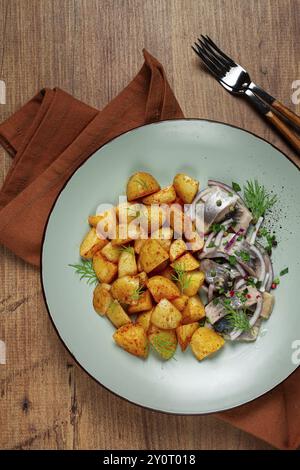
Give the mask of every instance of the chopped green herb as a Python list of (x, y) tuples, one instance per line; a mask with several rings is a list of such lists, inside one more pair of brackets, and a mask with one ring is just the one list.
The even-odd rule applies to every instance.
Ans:
[(253, 181), (247, 181), (247, 184), (244, 189), (244, 195), (245, 203), (252, 213), (254, 221), (254, 223), (257, 223), (258, 219), (266, 213), (277, 201), (277, 197), (269, 195), (269, 194), (263, 185), (260, 185), (257, 180)]
[(231, 309), (229, 313), (226, 315), (226, 319), (228, 319), (231, 327), (235, 329), (245, 331), (249, 331), (251, 327), (250, 326), (249, 320), (245, 312), (243, 311), (236, 311), (232, 309)]
[(126, 252), (133, 255), (135, 254), (134, 252), (134, 248), (130, 246), (123, 245), (118, 249), (122, 252)]
[(92, 284), (96, 284), (99, 282), (95, 272), (93, 268), (92, 260), (81, 260), (80, 264), (69, 264), (69, 266), (74, 268), (76, 273), (76, 274), (80, 275), (80, 280), (86, 280), (87, 284), (92, 285)]
[(229, 255), (228, 260), (231, 266), (235, 266), (237, 262), (237, 260), (235, 256), (233, 255)]
[(218, 298), (214, 298), (213, 300), (213, 304), (216, 305), (220, 304), (219, 303), (219, 299)]
[(280, 276), (283, 276), (289, 272), (289, 268), (287, 267), (281, 271), (280, 272)]
[(136, 289), (135, 290), (131, 295), (131, 299), (134, 301), (135, 301), (139, 300), (140, 296), (144, 293), (144, 286), (141, 286)]
[(225, 226), (221, 224), (215, 223), (216, 224), (212, 224), (211, 228), (212, 232), (217, 233), (221, 232), (219, 231), (223, 231), (225, 230)]
[(279, 277), (275, 277), (277, 278), (274, 278), (273, 282), (275, 285), (279, 285), (280, 284), (280, 280)]
[(175, 273), (172, 276), (172, 280), (179, 283), (180, 288), (182, 293), (184, 292), (184, 290), (188, 288), (193, 281), (191, 276), (189, 276), (187, 272), (178, 265), (176, 265), (174, 269)]
[(219, 294), (224, 294), (225, 290), (224, 288), (220, 288), (219, 290)]
[(232, 182), (232, 187), (235, 192), (240, 192), (241, 190), (241, 188), (239, 184), (235, 182)]
[(242, 250), (238, 252), (235, 252), (238, 257), (242, 259), (242, 261), (246, 262), (250, 261), (250, 254), (247, 252)]

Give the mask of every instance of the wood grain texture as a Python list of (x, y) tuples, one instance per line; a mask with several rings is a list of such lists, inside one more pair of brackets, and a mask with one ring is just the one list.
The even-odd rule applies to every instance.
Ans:
[[(101, 108), (125, 86), (143, 63), (141, 51), (144, 46), (162, 62), (171, 83), (187, 117), (201, 117), (223, 121), (243, 127), (267, 139), (285, 151), (298, 163), (297, 157), (264, 121), (242, 100), (230, 96), (202, 69), (189, 46), (200, 33), (208, 33), (250, 71), (258, 83), (299, 114), (300, 107), (291, 104), (292, 82), (300, 78), (299, 39), (300, 0), (151, 0), (0, 0), (0, 78), (7, 84), (7, 105), (0, 105), (0, 121), (4, 120), (41, 88), (58, 86), (91, 105)], [(269, 449), (268, 445), (210, 416), (195, 417), (171, 416), (144, 410), (116, 397), (98, 385), (76, 365), (59, 340), (48, 318), (42, 296), (38, 271), (0, 247), (0, 338), (7, 343), (7, 364), (0, 367), (0, 448), (35, 449), (140, 449)], [(3, 182), (11, 160), (1, 150), (0, 177)]]

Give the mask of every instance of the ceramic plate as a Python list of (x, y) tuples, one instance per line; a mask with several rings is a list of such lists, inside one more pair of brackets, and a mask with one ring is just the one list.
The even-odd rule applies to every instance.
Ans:
[[(139, 405), (160, 411), (184, 414), (200, 414), (228, 409), (245, 403), (265, 393), (288, 377), (298, 367), (293, 348), (300, 337), (299, 288), (300, 271), (298, 251), (300, 236), (300, 218), (299, 214), (300, 188), (299, 170), (282, 153), (263, 140), (243, 130), (220, 123), (198, 120), (176, 120), (147, 125), (124, 134), (105, 145), (92, 156), (75, 172), (61, 192), (52, 210), (45, 233), (42, 256), (42, 278), (45, 297), (49, 313), (61, 339), (80, 365), (101, 384), (118, 395)], [(230, 184), (235, 181), (242, 185), (248, 179), (256, 179), (279, 196), (280, 201), (271, 221), (280, 243), (273, 255), (275, 274), (288, 265), (289, 274), (281, 278), (281, 284), (276, 292), (276, 305), (270, 320), (265, 323), (257, 342), (249, 344), (227, 344), (218, 354), (201, 362), (196, 361), (190, 350), (182, 354), (178, 347), (174, 360), (163, 362), (152, 353), (147, 360), (138, 359), (126, 353), (114, 344), (112, 337), (114, 329), (110, 323), (96, 314), (92, 305), (93, 287), (83, 283), (68, 265), (77, 262), (80, 242), (88, 228), (87, 216), (93, 213), (101, 202), (116, 203), (119, 194), (125, 193), (125, 182), (130, 175), (139, 170), (151, 172), (162, 186), (169, 184), (177, 172), (186, 172), (199, 180), (202, 188), (206, 186), (209, 177)]]

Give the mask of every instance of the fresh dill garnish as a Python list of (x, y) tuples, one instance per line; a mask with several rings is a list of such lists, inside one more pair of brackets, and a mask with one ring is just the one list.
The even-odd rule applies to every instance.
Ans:
[(134, 290), (130, 297), (132, 301), (137, 301), (141, 298), (140, 297), (144, 292), (144, 286), (140, 286)]
[(123, 245), (118, 249), (122, 252), (125, 252), (133, 255), (135, 254), (134, 252), (134, 248), (130, 246)]
[(239, 241), (243, 240), (243, 236), (239, 235), (237, 238), (237, 241)]
[(232, 189), (236, 192), (240, 192), (241, 190), (241, 188), (239, 184), (235, 182), (232, 182)]
[(80, 260), (82, 261), (78, 264), (69, 264), (69, 266), (74, 268), (76, 273), (80, 276), (80, 280), (86, 280), (87, 284), (91, 285), (93, 284), (97, 284), (99, 281), (93, 268), (92, 260)]
[(188, 288), (192, 282), (192, 279), (185, 270), (181, 268), (180, 265), (175, 265), (174, 269), (175, 273), (172, 276), (172, 280), (179, 283), (180, 289), (182, 294), (184, 291), (184, 290)]
[(264, 186), (259, 184), (257, 180), (253, 181), (247, 181), (247, 184), (244, 188), (244, 195), (245, 203), (252, 213), (254, 223), (258, 223), (257, 222), (259, 218), (265, 215), (266, 211), (270, 209), (277, 201), (277, 196), (271, 196), (267, 191)]
[(272, 250), (272, 248), (277, 246), (278, 243), (277, 242), (275, 235), (268, 232), (269, 231), (265, 228), (263, 227), (259, 230), (258, 235), (260, 237), (264, 237), (267, 243), (267, 244), (265, 247), (266, 250), (268, 254), (271, 254)]
[(289, 268), (287, 267), (285, 268), (284, 269), (280, 271), (280, 276), (283, 276), (289, 272)]
[(151, 345), (154, 349), (157, 352), (166, 360), (171, 358), (175, 359), (173, 356), (175, 352), (176, 348), (176, 340), (171, 338), (170, 337), (167, 333), (161, 332), (152, 337), (151, 341)]
[(213, 305), (218, 305), (220, 301), (219, 300), (218, 298), (214, 298), (213, 301)]
[(246, 314), (243, 310), (239, 310), (237, 311), (233, 309), (231, 309), (229, 313), (226, 315), (226, 319), (228, 319), (230, 326), (234, 329), (245, 331), (249, 331), (251, 327), (250, 326), (249, 320)]

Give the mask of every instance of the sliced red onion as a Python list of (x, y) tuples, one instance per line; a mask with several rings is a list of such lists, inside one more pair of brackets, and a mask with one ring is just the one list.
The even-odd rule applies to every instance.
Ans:
[(243, 277), (246, 276), (246, 272), (243, 268), (240, 263), (236, 263), (235, 267), (240, 273)]
[(211, 232), (207, 238), (206, 242), (205, 243), (203, 248), (203, 252), (207, 252), (208, 248), (208, 245), (211, 243), (215, 236), (215, 233), (213, 232)]
[(270, 274), (267, 281), (265, 285), (265, 289), (268, 293), (271, 289), (271, 286), (273, 282), (274, 277), (274, 273), (272, 263), (270, 257), (265, 252), (264, 257), (267, 272)]
[(262, 292), (264, 292), (266, 290), (266, 286), (270, 276), (270, 274), (267, 270), (265, 277), (265, 278), (262, 284), (260, 289), (258, 289)]
[(251, 236), (249, 244), (250, 243), (252, 245), (255, 243), (256, 237), (262, 223), (264, 219), (263, 217), (259, 217), (259, 218), (254, 228), (254, 230)]
[(242, 233), (243, 235), (244, 229), (240, 229), (239, 231), (235, 233), (225, 246), (224, 250), (228, 252), (233, 245), (234, 245), (237, 240), (238, 236), (239, 237)]
[(265, 278), (266, 270), (265, 262), (262, 254), (260, 251), (257, 247), (253, 245), (250, 249), (256, 255), (260, 262), (261, 266), (260, 272), (258, 280), (261, 282), (263, 282), (264, 278)]
[(213, 283), (211, 283), (210, 285), (209, 283), (208, 292), (208, 303), (210, 303), (212, 301), (215, 287)]
[(260, 298), (259, 300), (258, 298), (256, 309), (251, 318), (249, 322), (250, 326), (253, 327), (259, 317), (262, 310), (263, 302), (262, 298)]
[(225, 231), (223, 230), (221, 230), (216, 237), (215, 242), (214, 242), (217, 248), (220, 247)]

